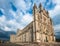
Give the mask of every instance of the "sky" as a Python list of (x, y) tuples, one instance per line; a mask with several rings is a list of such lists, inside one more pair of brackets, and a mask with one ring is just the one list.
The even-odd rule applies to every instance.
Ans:
[(60, 31), (60, 0), (0, 0), (0, 29), (4, 30), (5, 31), (12, 31), (16, 32), (18, 28), (19, 29), (22, 29), (27, 25), (33, 20), (32, 15), (33, 15), (32, 12), (34, 3), (36, 3), (36, 4), (38, 7), (40, 3), (41, 3), (43, 7), (47, 10), (48, 10), (50, 18), (51, 17), (52, 18), (54, 30), (55, 34), (58, 35)]

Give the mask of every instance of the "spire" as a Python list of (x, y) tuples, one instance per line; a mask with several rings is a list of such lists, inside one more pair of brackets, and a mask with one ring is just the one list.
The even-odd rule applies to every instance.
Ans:
[(37, 11), (37, 7), (35, 3), (34, 4), (33, 8), (33, 12), (35, 15)]
[(40, 2), (39, 8), (43, 6), (42, 5)]
[(37, 8), (36, 3), (34, 3), (33, 9)]
[(42, 4), (40, 2), (39, 9), (42, 10), (43, 10)]
[(47, 13), (48, 14), (49, 14), (48, 10)]

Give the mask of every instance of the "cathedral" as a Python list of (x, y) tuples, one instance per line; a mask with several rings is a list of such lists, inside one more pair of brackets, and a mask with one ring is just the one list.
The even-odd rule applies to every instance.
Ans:
[(40, 4), (38, 8), (36, 5), (37, 4), (34, 4), (33, 9), (33, 21), (27, 25), (24, 29), (20, 30), (18, 28), (17, 33), (15, 36), (14, 34), (10, 35), (10, 42), (15, 43), (22, 43), (25, 42), (23, 43), (32, 42), (55, 42), (55, 39), (53, 26), (51, 18), (50, 19), (49, 15), (48, 11), (47, 11), (43, 8), (41, 4)]

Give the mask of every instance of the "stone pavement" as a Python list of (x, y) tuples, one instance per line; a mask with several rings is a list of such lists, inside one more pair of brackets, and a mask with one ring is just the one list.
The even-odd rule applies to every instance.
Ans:
[(10, 43), (0, 43), (0, 46), (23, 46), (21, 45)]
[(56, 43), (22, 43), (18, 44), (10, 43), (1, 43), (0, 46), (60, 46), (60, 43), (54, 42)]

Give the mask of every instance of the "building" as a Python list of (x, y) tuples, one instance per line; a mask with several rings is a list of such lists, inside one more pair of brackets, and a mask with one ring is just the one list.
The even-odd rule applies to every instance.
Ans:
[(10, 42), (14, 43), (16, 40), (16, 35), (12, 34), (11, 36), (10, 34)]
[(18, 42), (16, 43), (21, 42), (26, 42), (24, 43), (29, 42), (55, 42), (55, 39), (53, 26), (51, 18), (50, 19), (49, 15), (48, 11), (47, 11), (43, 8), (41, 4), (40, 4), (38, 9), (36, 5), (37, 4), (34, 4), (33, 9), (33, 21), (29, 24), (22, 30), (18, 30), (16, 35), (11, 35), (10, 40), (10, 42)]

